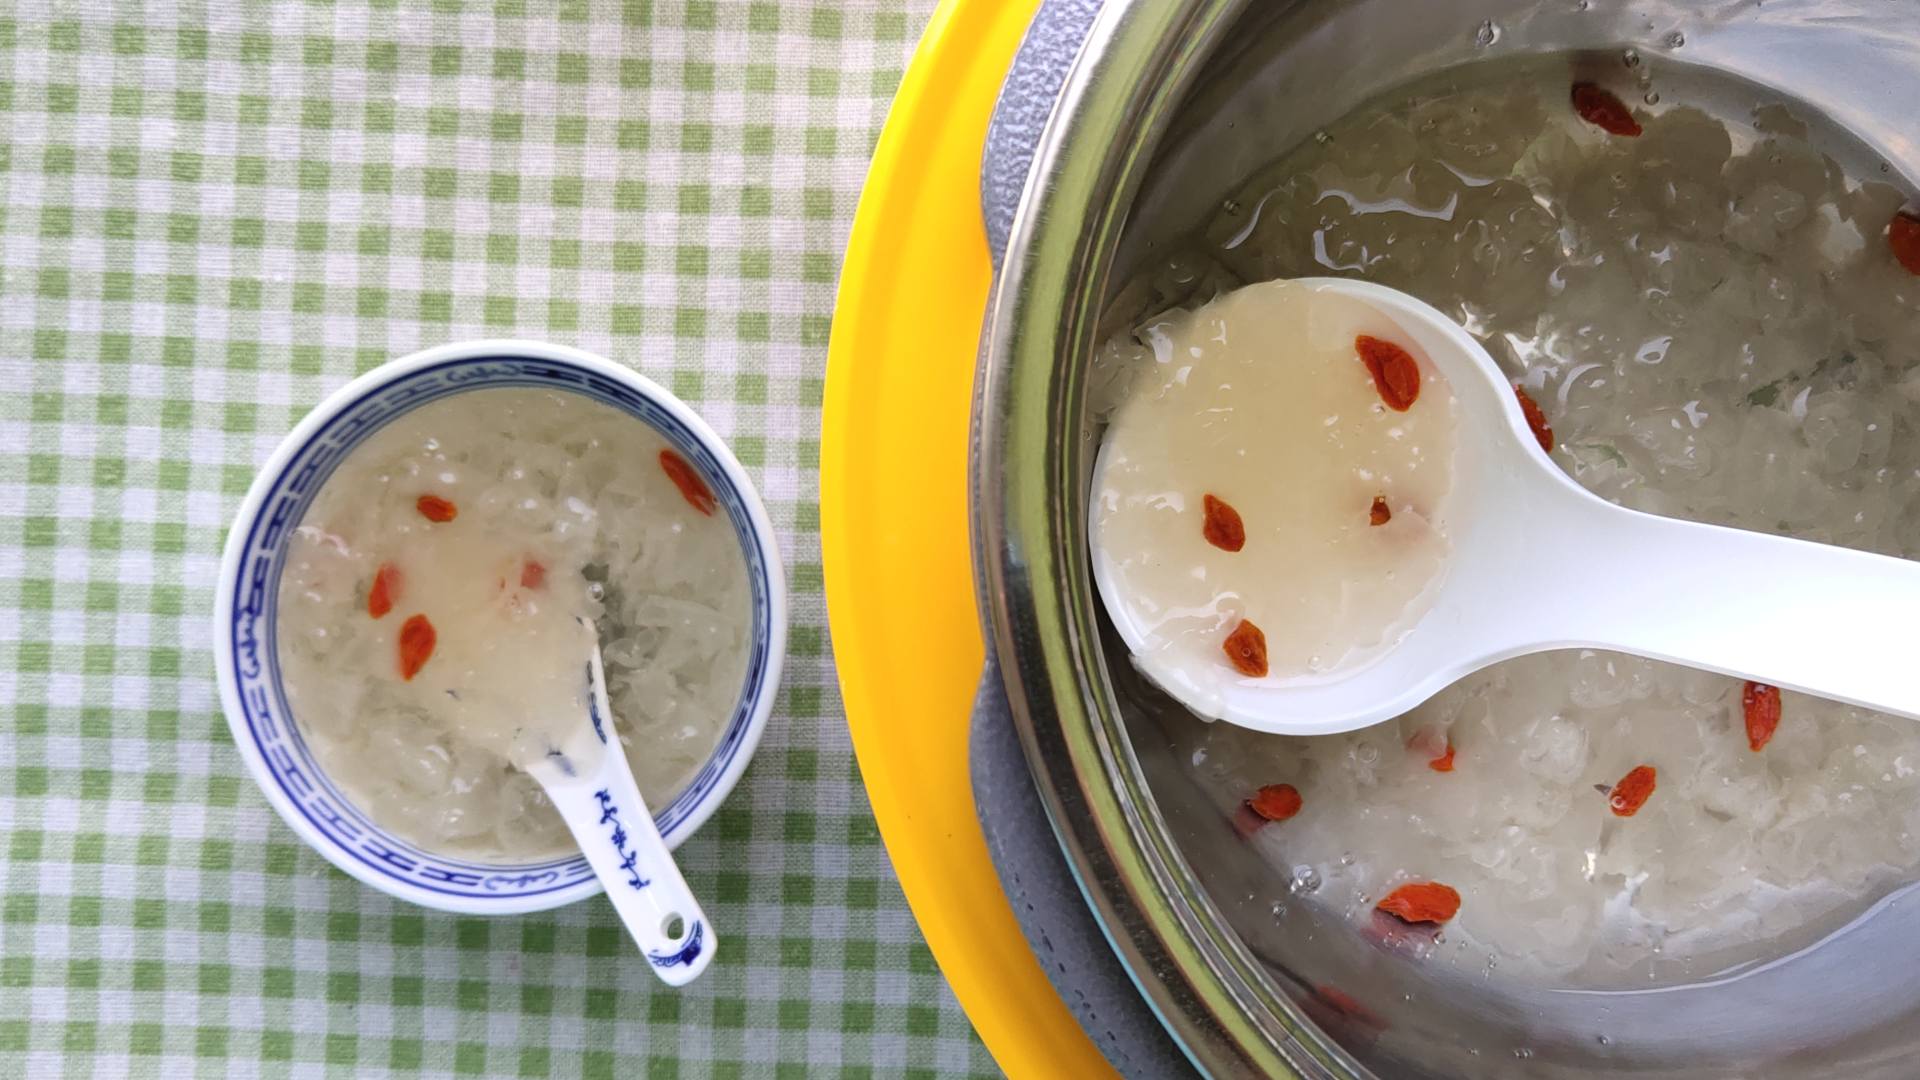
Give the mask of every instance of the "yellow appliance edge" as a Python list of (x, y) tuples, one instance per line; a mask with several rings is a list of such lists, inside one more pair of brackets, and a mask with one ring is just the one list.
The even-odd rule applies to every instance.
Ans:
[(1022, 935), (992, 867), (977, 820), (968, 774), (968, 724), (984, 653), (973, 595), (968, 514), (967, 453), (977, 343), (992, 276), (980, 206), (980, 168), (987, 127), (1000, 87), (1039, 0), (943, 0), (920, 41), (877, 145), (843, 262), (829, 350), (821, 448), (822, 564), (835, 658), (852, 740), (882, 837), (921, 930), (956, 996), (999, 1065), (1013, 1077), (1112, 1077), (1113, 1071), (1059, 999)]

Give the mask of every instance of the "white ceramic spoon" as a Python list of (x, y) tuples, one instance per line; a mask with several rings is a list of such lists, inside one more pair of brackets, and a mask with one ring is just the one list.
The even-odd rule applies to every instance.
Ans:
[[(1401, 715), (1468, 673), (1515, 656), (1561, 648), (1603, 648), (1710, 670), (1920, 719), (1920, 563), (1810, 542), (1656, 516), (1616, 506), (1588, 492), (1552, 462), (1531, 433), (1509, 380), (1477, 341), (1427, 303), (1387, 287), (1343, 279), (1304, 279), (1302, 283), (1364, 302), (1397, 325), (1418, 359), (1439, 371), (1459, 401), (1455, 486), (1446, 515), (1453, 550), (1431, 607), (1397, 644), (1367, 664), (1306, 679), (1244, 680), (1225, 665), (1164, 687), (1196, 711), (1266, 732), (1311, 736), (1357, 729)], [(1128, 646), (1139, 652), (1147, 635), (1130, 621), (1130, 604), (1106, 604)]]
[(697, 978), (710, 964), (718, 943), (702, 910), (677, 867), (634, 780), (612, 724), (596, 632), (590, 622), (582, 620), (588, 657), (583, 666), (588, 713), (560, 745), (550, 747), (543, 758), (518, 763), (544, 788), (605, 888), (607, 897), (658, 976), (669, 985), (682, 986)]

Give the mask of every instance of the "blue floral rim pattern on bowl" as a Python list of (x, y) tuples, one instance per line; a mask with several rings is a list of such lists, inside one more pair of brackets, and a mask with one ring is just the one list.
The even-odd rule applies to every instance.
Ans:
[(654, 815), (670, 847), (686, 837), (725, 796), (715, 788), (738, 777), (777, 689), (778, 641), (784, 638), (778, 553), (764, 549), (757, 498), (742, 491), (688, 414), (686, 418), (630, 383), (648, 384), (634, 376), (596, 371), (605, 361), (533, 355), (498, 348), (465, 356), (455, 347), (452, 358), (426, 363), (374, 383), (330, 410), (319, 426), (282, 449), (281, 466), (261, 475), (249, 512), (236, 521), (223, 574), (217, 629), (226, 639), (216, 642), (233, 695), (226, 700), (236, 741), (256, 755), (261, 780), (295, 828), (306, 825), (322, 854), (357, 878), (424, 902), (471, 911), (523, 911), (568, 902), (600, 889), (587, 860), (577, 854), (534, 864), (494, 864), (460, 859), (422, 849), (377, 826), (336, 787), (309, 751), (286, 700), (277, 659), (277, 596), (289, 536), (336, 467), (352, 450), (386, 423), (424, 404), (476, 388), (527, 387), (577, 394), (618, 409), (660, 433), (705, 478), (734, 529), (747, 563), (752, 603), (751, 645), (742, 694), (716, 748), (684, 789)]

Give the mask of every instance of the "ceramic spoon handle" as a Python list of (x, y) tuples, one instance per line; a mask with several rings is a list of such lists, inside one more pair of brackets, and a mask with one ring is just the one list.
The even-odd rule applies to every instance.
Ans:
[(610, 763), (592, 783), (548, 790), (550, 795), (603, 884), (610, 901), (662, 980), (677, 987), (695, 979), (710, 963), (717, 943), (701, 908), (685, 882), (636, 791), (622, 754), (616, 749), (604, 756)]
[(546, 784), (547, 792), (604, 886), (609, 900), (661, 979), (671, 985), (682, 986), (699, 976), (711, 961), (718, 944), (704, 912), (682, 876), (633, 780), (629, 764), (611, 725), (600, 657), (596, 647), (590, 658), (594, 730), (605, 744), (595, 764), (582, 774)]

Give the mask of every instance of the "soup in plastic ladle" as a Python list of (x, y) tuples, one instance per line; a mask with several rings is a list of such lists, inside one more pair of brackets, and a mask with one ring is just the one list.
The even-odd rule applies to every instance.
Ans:
[[(1402, 715), (1461, 677), (1502, 660), (1546, 650), (1580, 648), (1612, 650), (1717, 672), (1920, 719), (1920, 663), (1913, 626), (1920, 609), (1920, 563), (1835, 546), (1657, 516), (1617, 506), (1585, 490), (1552, 462), (1532, 433), (1508, 379), (1478, 342), (1434, 307), (1389, 287), (1341, 279), (1303, 279), (1302, 284), (1362, 302), (1398, 327), (1415, 357), (1445, 379), (1457, 400), (1457, 455), (1446, 517), (1452, 547), (1431, 604), (1399, 641), (1365, 664), (1302, 678), (1244, 679), (1228, 667), (1163, 687), (1196, 712), (1275, 734), (1314, 735), (1354, 730)], [(1127, 621), (1126, 604), (1107, 603), (1123, 639), (1138, 653), (1146, 635)]]

